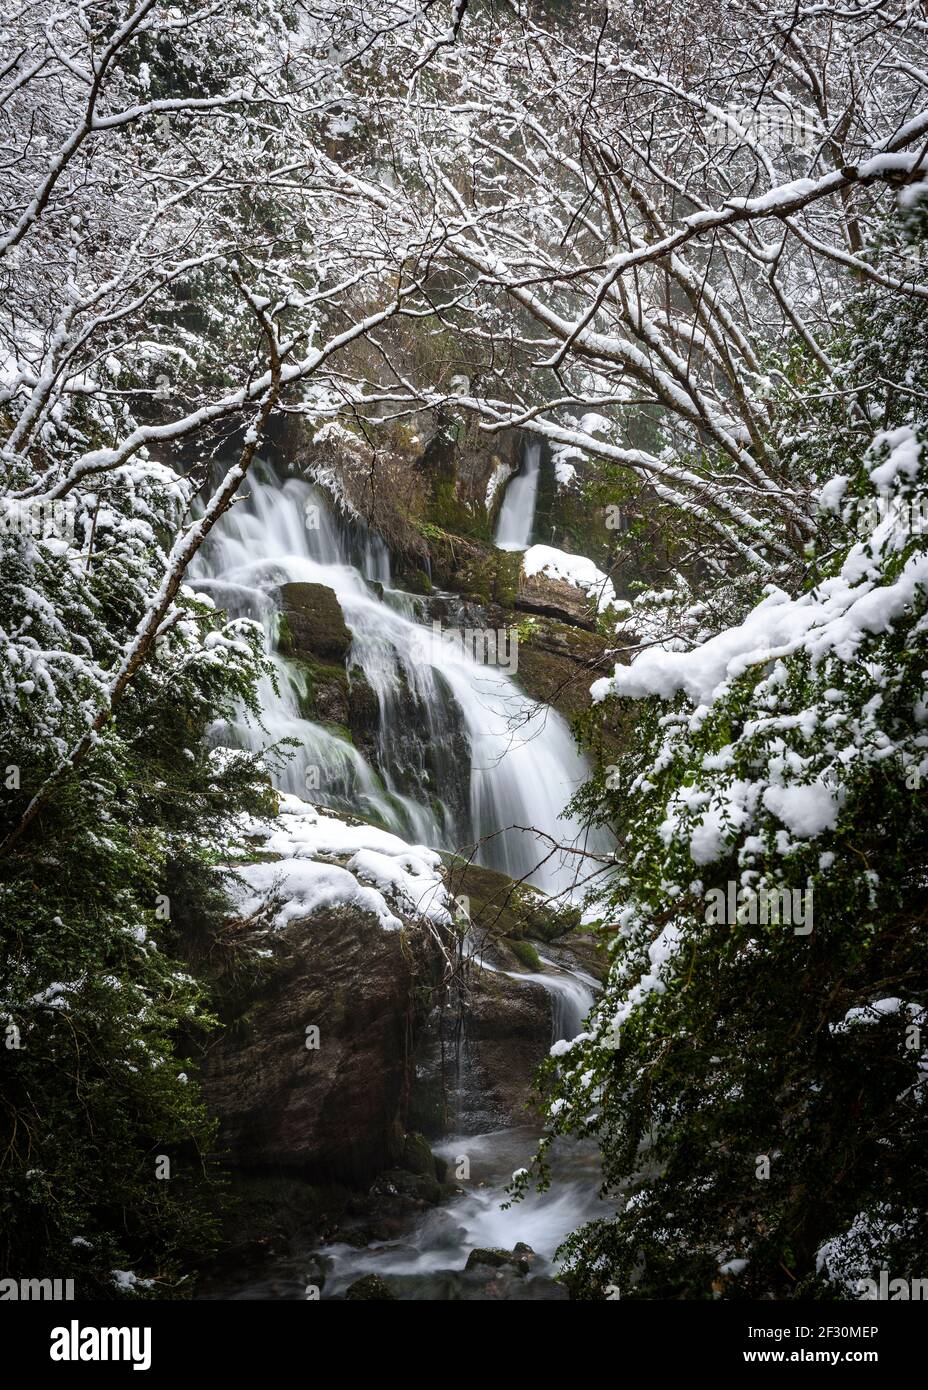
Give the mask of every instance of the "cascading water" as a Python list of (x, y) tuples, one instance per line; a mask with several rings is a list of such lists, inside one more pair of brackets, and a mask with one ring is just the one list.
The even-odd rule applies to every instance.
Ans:
[[(478, 847), (477, 860), (553, 893), (576, 893), (575, 859), (555, 852), (556, 843), (602, 847), (563, 811), (587, 771), (566, 725), (556, 711), (527, 700), (505, 669), (476, 661), (463, 644), (447, 643), (427, 627), (421, 601), (391, 586), (389, 554), (380, 540), (360, 526), (337, 524), (320, 492), (299, 479), (280, 480), (266, 467), (249, 481), (248, 496), (221, 520), (201, 555), (190, 580), (232, 616), (250, 616), (262, 625), (276, 680), (261, 683), (261, 723), (246, 714), (211, 731), (215, 744), (260, 750), (289, 739), (276, 780), (282, 790), (379, 821), (408, 840), (446, 849)], [(561, 1179), (554, 1193), (534, 1194), (508, 1211), (501, 1206), (510, 1175), (532, 1149), (538, 1135), (523, 1127), (447, 1140), (435, 1148), (453, 1166), (462, 1152), (473, 1165), (467, 1188), (447, 1206), (413, 1218), (401, 1238), (371, 1241), (364, 1248), (337, 1242), (314, 1254), (294, 1255), (259, 1278), (218, 1296), (245, 1298), (305, 1298), (308, 1259), (325, 1267), (325, 1297), (339, 1297), (359, 1275), (387, 1274), (401, 1298), (468, 1298), (488, 1296), (463, 1267), (472, 1248), (529, 1242), (536, 1253), (528, 1277), (512, 1276), (518, 1288), (496, 1283), (494, 1297), (553, 1298), (566, 1296), (554, 1279), (554, 1252), (568, 1232), (602, 1211), (595, 1144), (587, 1140), (555, 1145), (554, 1160)], [(347, 680), (367, 685), (377, 722), (362, 752), (340, 731), (303, 715), (308, 680), (299, 661), (287, 659), (277, 650), (282, 584), (321, 584), (334, 591), (351, 635)], [(504, 972), (523, 983), (543, 985), (551, 1001), (552, 1040), (576, 1035), (593, 1001), (595, 980), (543, 958), (538, 972)], [(527, 544), (532, 524), (540, 451), (530, 445), (519, 490), (505, 501), (520, 529), (500, 545)]]
[[(513, 1299), (545, 1300), (566, 1297), (566, 1291), (555, 1282), (555, 1252), (568, 1233), (589, 1220), (610, 1214), (600, 1197), (599, 1151), (593, 1140), (557, 1140), (548, 1155), (556, 1182), (549, 1192), (530, 1191), (520, 1203), (505, 1204), (507, 1186), (515, 1169), (521, 1167), (538, 1142), (537, 1132), (525, 1125), (491, 1132), (450, 1137), (435, 1145), (433, 1151), (447, 1162), (449, 1174), (462, 1177), (459, 1165), (466, 1158), (468, 1176), (459, 1195), (447, 1205), (412, 1214), (399, 1234), (365, 1242), (337, 1242), (275, 1264), (269, 1273), (230, 1290), (219, 1289), (214, 1296), (250, 1299), (303, 1299), (307, 1283), (325, 1274), (324, 1298), (340, 1298), (354, 1281), (370, 1273), (387, 1277), (393, 1295), (404, 1300)], [(574, 1036), (592, 1004), (598, 981), (541, 956), (546, 971), (531, 974), (502, 970), (513, 979), (542, 984), (552, 999), (552, 1040)], [(469, 1253), (476, 1248), (510, 1249), (522, 1241), (533, 1251), (529, 1276), (495, 1280), (489, 1295), (481, 1278), (471, 1279), (465, 1268)], [(475, 957), (476, 969), (501, 970)]]
[(562, 1039), (572, 1039), (581, 1031), (584, 1020), (594, 1002), (594, 988), (599, 988), (598, 983), (581, 972), (564, 970), (544, 958), (539, 957), (552, 973), (531, 973), (519, 977), (542, 985), (549, 994), (552, 1014), (552, 1043)]
[[(584, 828), (563, 812), (587, 771), (564, 720), (554, 711), (528, 700), (503, 668), (478, 662), (461, 644), (425, 640), (429, 630), (416, 620), (416, 599), (390, 586), (390, 558), (380, 539), (360, 528), (336, 525), (321, 493), (300, 479), (281, 481), (267, 468), (249, 481), (249, 496), (221, 519), (197, 563), (191, 581), (233, 616), (249, 615), (263, 624), (278, 683), (265, 679), (260, 692), (263, 728), (244, 713), (236, 724), (213, 729), (214, 742), (257, 750), (284, 739), (296, 740), (277, 778), (279, 787), (308, 799), (372, 817), (404, 837), (439, 849), (465, 849), (478, 844), (477, 860), (552, 893), (569, 893), (578, 877), (574, 856), (552, 853), (554, 843), (584, 842)], [(349, 678), (368, 682), (379, 708), (373, 765), (345, 736), (300, 714), (306, 678), (276, 651), (279, 587), (286, 582), (320, 583), (334, 590), (351, 634)]]
[(494, 965), (475, 952), (474, 960), (477, 968), (504, 975), (521, 983), (532, 983), (541, 985), (549, 995), (551, 1006), (552, 1042), (576, 1037), (582, 1028), (583, 1022), (594, 1002), (594, 992), (600, 988), (599, 982), (580, 970), (569, 970), (540, 955), (539, 960), (549, 969), (545, 972), (513, 971)]
[(506, 550), (525, 550), (530, 544), (533, 527), (539, 480), (541, 447), (537, 442), (525, 446), (521, 471), (508, 483), (496, 528), (495, 543), (498, 548)]

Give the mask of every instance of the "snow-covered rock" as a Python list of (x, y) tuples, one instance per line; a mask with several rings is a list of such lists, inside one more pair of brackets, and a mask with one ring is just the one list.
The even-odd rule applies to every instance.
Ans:
[(425, 847), (409, 845), (398, 836), (362, 822), (351, 822), (324, 808), (314, 806), (291, 795), (281, 795), (279, 817), (270, 827), (256, 822), (247, 827), (250, 839), (261, 839), (261, 850), (274, 858), (237, 867), (239, 910), (246, 919), (268, 911), (277, 930), (326, 908), (349, 906), (374, 914), (385, 930), (398, 930), (404, 918), (425, 918), (442, 926), (452, 921), (438, 853)]
[(602, 612), (615, 602), (615, 592), (611, 580), (587, 557), (570, 554), (550, 546), (533, 545), (524, 553), (521, 572), (529, 579), (541, 573), (552, 580), (567, 584), (582, 591), (591, 599), (598, 612)]

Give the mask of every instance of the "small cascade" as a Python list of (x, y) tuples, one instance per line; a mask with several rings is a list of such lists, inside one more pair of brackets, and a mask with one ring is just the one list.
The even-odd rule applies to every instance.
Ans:
[[(588, 771), (565, 721), (553, 709), (530, 702), (502, 667), (480, 663), (460, 645), (430, 639), (430, 630), (417, 620), (416, 599), (392, 587), (389, 555), (380, 538), (359, 525), (343, 525), (333, 518), (324, 493), (299, 479), (280, 480), (267, 466), (248, 482), (248, 497), (220, 520), (198, 559), (190, 580), (231, 615), (252, 617), (262, 625), (277, 681), (263, 681), (261, 724), (245, 712), (232, 724), (216, 725), (211, 734), (214, 743), (258, 751), (287, 738), (294, 741), (275, 780), (280, 788), (316, 802), (372, 818), (407, 839), (439, 849), (468, 851), (477, 844), (476, 861), (530, 882), (546, 892), (571, 894), (582, 875), (575, 856), (552, 851), (554, 842), (594, 847), (583, 826), (563, 811)], [(321, 583), (334, 591), (353, 639), (348, 659), (349, 681), (366, 681), (378, 706), (375, 748), (361, 751), (337, 730), (305, 718), (300, 710), (307, 684), (298, 664), (277, 652), (278, 590), (286, 582)], [(526, 449), (526, 474), (531, 466), (537, 484), (538, 447)]]
[(552, 1042), (576, 1037), (582, 1029), (583, 1022), (593, 1005), (594, 997), (590, 986), (575, 972), (563, 970), (558, 973), (533, 973), (520, 977), (526, 980), (541, 984), (549, 994), (552, 1018)]
[(527, 549), (531, 542), (537, 497), (540, 469), (541, 446), (538, 442), (525, 445), (521, 470), (508, 484), (500, 512), (495, 537), (495, 544), (500, 549), (514, 551)]
[(533, 983), (541, 985), (549, 995), (551, 1010), (552, 1042), (572, 1039), (580, 1033), (585, 1019), (594, 1003), (594, 993), (601, 988), (599, 982), (581, 970), (570, 969), (539, 955), (539, 959), (547, 969), (543, 972), (515, 971), (491, 964), (480, 955), (474, 957), (477, 968), (504, 975), (521, 983)]

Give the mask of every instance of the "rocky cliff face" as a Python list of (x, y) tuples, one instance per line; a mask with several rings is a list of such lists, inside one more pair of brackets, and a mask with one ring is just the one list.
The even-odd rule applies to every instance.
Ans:
[(203, 1059), (203, 1085), (208, 1102), (220, 1120), (222, 1141), (234, 1165), (294, 1170), (315, 1182), (364, 1183), (395, 1161), (407, 1129), (414, 1043), (425, 1005), (441, 979), (440, 961), (432, 938), (422, 925), (385, 932), (377, 918), (352, 907), (318, 912), (265, 938), (272, 954), (261, 983), (226, 1022), (225, 1031)]
[[(269, 954), (259, 979), (243, 998), (223, 1010), (224, 1030), (205, 1055), (202, 1066), (204, 1093), (221, 1126), (221, 1139), (231, 1164), (247, 1169), (289, 1170), (317, 1183), (364, 1184), (401, 1161), (406, 1134), (421, 1130), (433, 1141), (448, 1132), (473, 1134), (525, 1123), (532, 1078), (552, 1039), (551, 999), (540, 983), (512, 976), (539, 969), (535, 941), (556, 952), (563, 964), (597, 968), (590, 939), (572, 932), (577, 913), (551, 911), (539, 897), (494, 871), (453, 861), (446, 872), (449, 890), (469, 904), (474, 939), (487, 968), (474, 961), (458, 979), (446, 979), (445, 957), (427, 926), (410, 920), (401, 931), (385, 931), (376, 917), (353, 906), (319, 911), (259, 939)], [(448, 932), (445, 945), (449, 953), (455, 949), (455, 932)]]

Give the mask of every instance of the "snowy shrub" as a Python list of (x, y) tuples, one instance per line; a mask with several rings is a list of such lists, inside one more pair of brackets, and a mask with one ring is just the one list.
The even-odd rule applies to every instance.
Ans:
[[(555, 1097), (538, 1161), (542, 1181), (550, 1139), (569, 1131), (597, 1135), (615, 1215), (581, 1229), (565, 1243), (569, 1282), (577, 1297), (598, 1298), (609, 1283), (631, 1297), (849, 1297), (840, 1240), (872, 1210), (870, 1247), (854, 1267), (861, 1279), (882, 1268), (901, 1278), (920, 1277), (928, 1266), (925, 1145), (928, 1092), (928, 949), (924, 929), (928, 764), (928, 527), (919, 523), (928, 493), (928, 430), (924, 423), (924, 312), (895, 306), (896, 337), (922, 326), (909, 350), (910, 395), (878, 413), (888, 426), (875, 432), (843, 406), (795, 445), (822, 481), (843, 461), (842, 478), (821, 488), (821, 541), (806, 586), (792, 595), (771, 584), (737, 622), (692, 645), (676, 640), (650, 646), (593, 688), (604, 709), (618, 701), (641, 701), (634, 747), (586, 793), (586, 804), (620, 827), (624, 844), (605, 935), (612, 958), (608, 983), (579, 1039), (558, 1046), (548, 1066)], [(862, 357), (889, 352), (892, 314), (868, 296), (857, 306), (840, 350), (857, 371)]]

